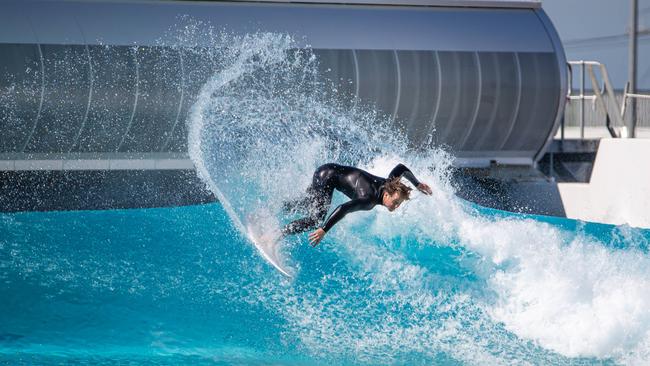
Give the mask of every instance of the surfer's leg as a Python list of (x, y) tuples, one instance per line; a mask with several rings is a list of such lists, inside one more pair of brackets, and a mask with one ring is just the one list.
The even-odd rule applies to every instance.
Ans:
[(301, 233), (316, 228), (322, 221), (327, 212), (327, 208), (317, 210), (318, 215), (314, 210), (310, 208), (310, 216), (295, 220), (285, 226), (282, 230), (283, 235), (289, 235)]
[[(313, 202), (317, 200), (319, 196), (327, 196), (327, 191), (331, 190), (329, 182), (334, 174), (334, 169), (332, 164), (325, 164), (316, 169), (313, 175), (312, 181), (309, 187), (308, 187), (304, 196), (293, 200), (283, 202), (282, 207), (283, 211), (289, 213), (294, 213), (297, 211), (303, 211), (312, 210)], [(330, 194), (330, 202), (331, 200), (331, 192)]]
[(304, 232), (312, 229), (313, 228), (317, 227), (320, 221), (316, 218), (312, 217), (306, 217), (294, 221), (288, 224), (282, 229), (283, 236), (296, 234)]
[(313, 199), (310, 203), (309, 212), (309, 216), (307, 217), (296, 220), (286, 225), (282, 230), (283, 235), (291, 235), (307, 231), (316, 228), (324, 219), (329, 209), (333, 193), (333, 188), (329, 186), (325, 186), (318, 194), (313, 195)]
[(308, 194), (303, 197), (293, 200), (283, 202), (282, 207), (283, 211), (289, 213), (294, 213), (297, 211), (301, 211), (307, 210), (308, 206), (312, 199)]

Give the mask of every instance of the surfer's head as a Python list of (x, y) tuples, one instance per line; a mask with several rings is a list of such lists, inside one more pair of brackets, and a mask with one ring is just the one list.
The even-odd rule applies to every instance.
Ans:
[(382, 199), (382, 204), (387, 207), (389, 211), (393, 211), (399, 207), (403, 201), (410, 199), (410, 192), (412, 189), (401, 182), (400, 178), (396, 177), (388, 180), (384, 185), (384, 189)]

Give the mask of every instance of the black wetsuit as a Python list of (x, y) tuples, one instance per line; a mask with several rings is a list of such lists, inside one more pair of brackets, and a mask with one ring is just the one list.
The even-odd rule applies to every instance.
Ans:
[(388, 178), (378, 177), (358, 168), (330, 163), (318, 167), (313, 176), (313, 180), (307, 191), (307, 196), (296, 201), (285, 203), (285, 210), (305, 209), (309, 211), (309, 216), (292, 222), (285, 226), (282, 231), (284, 235), (295, 234), (315, 228), (326, 217), (332, 198), (334, 189), (338, 190), (351, 199), (351, 200), (338, 206), (320, 227), (327, 232), (330, 228), (343, 218), (348, 213), (361, 210), (370, 210), (376, 205), (382, 205), (383, 185), (387, 180), (396, 177), (404, 177), (417, 187), (419, 182), (408, 168), (402, 164), (398, 164), (390, 173)]

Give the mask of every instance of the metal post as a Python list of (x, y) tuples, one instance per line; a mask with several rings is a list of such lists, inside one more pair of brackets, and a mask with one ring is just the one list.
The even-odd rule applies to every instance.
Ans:
[(584, 140), (584, 115), (585, 93), (585, 63), (582, 59), (580, 62), (580, 138)]
[[(638, 12), (638, 0), (631, 0), (631, 14), (629, 36), (629, 93), (636, 94), (637, 63), (637, 34)], [(636, 102), (635, 98), (629, 98), (629, 119), (625, 122), (627, 122), (628, 137), (635, 138), (636, 118)]]
[(551, 149), (550, 156), (550, 165), (549, 174), (551, 178), (553, 181), (555, 180), (554, 175), (554, 154), (552, 150)]
[[(567, 64), (567, 77), (568, 83), (567, 94), (565, 102), (565, 106), (571, 103), (573, 91), (573, 66), (570, 60)], [(565, 138), (565, 129), (566, 107), (565, 112), (562, 117), (561, 122), (560, 131), (561, 129), (561, 136), (560, 143), (562, 146)]]

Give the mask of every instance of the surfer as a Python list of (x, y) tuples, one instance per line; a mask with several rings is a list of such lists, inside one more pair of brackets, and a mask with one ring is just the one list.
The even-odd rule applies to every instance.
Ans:
[[(378, 205), (383, 205), (391, 212), (398, 208), (403, 201), (408, 200), (412, 189), (401, 182), (401, 177), (405, 178), (420, 191), (429, 195), (433, 193), (427, 184), (420, 182), (404, 164), (398, 164), (390, 173), (387, 179), (373, 175), (359, 168), (329, 163), (316, 168), (312, 182), (308, 189), (305, 197), (297, 200), (285, 203), (283, 208), (287, 211), (307, 210), (308, 216), (294, 221), (286, 225), (282, 230), (283, 235), (297, 234), (318, 227), (315, 231), (308, 236), (312, 247), (318, 245), (327, 232), (348, 213), (363, 210), (369, 210)], [(334, 189), (338, 190), (351, 199), (351, 200), (338, 206), (323, 223), (320, 227), (317, 226), (325, 218), (332, 200)]]

